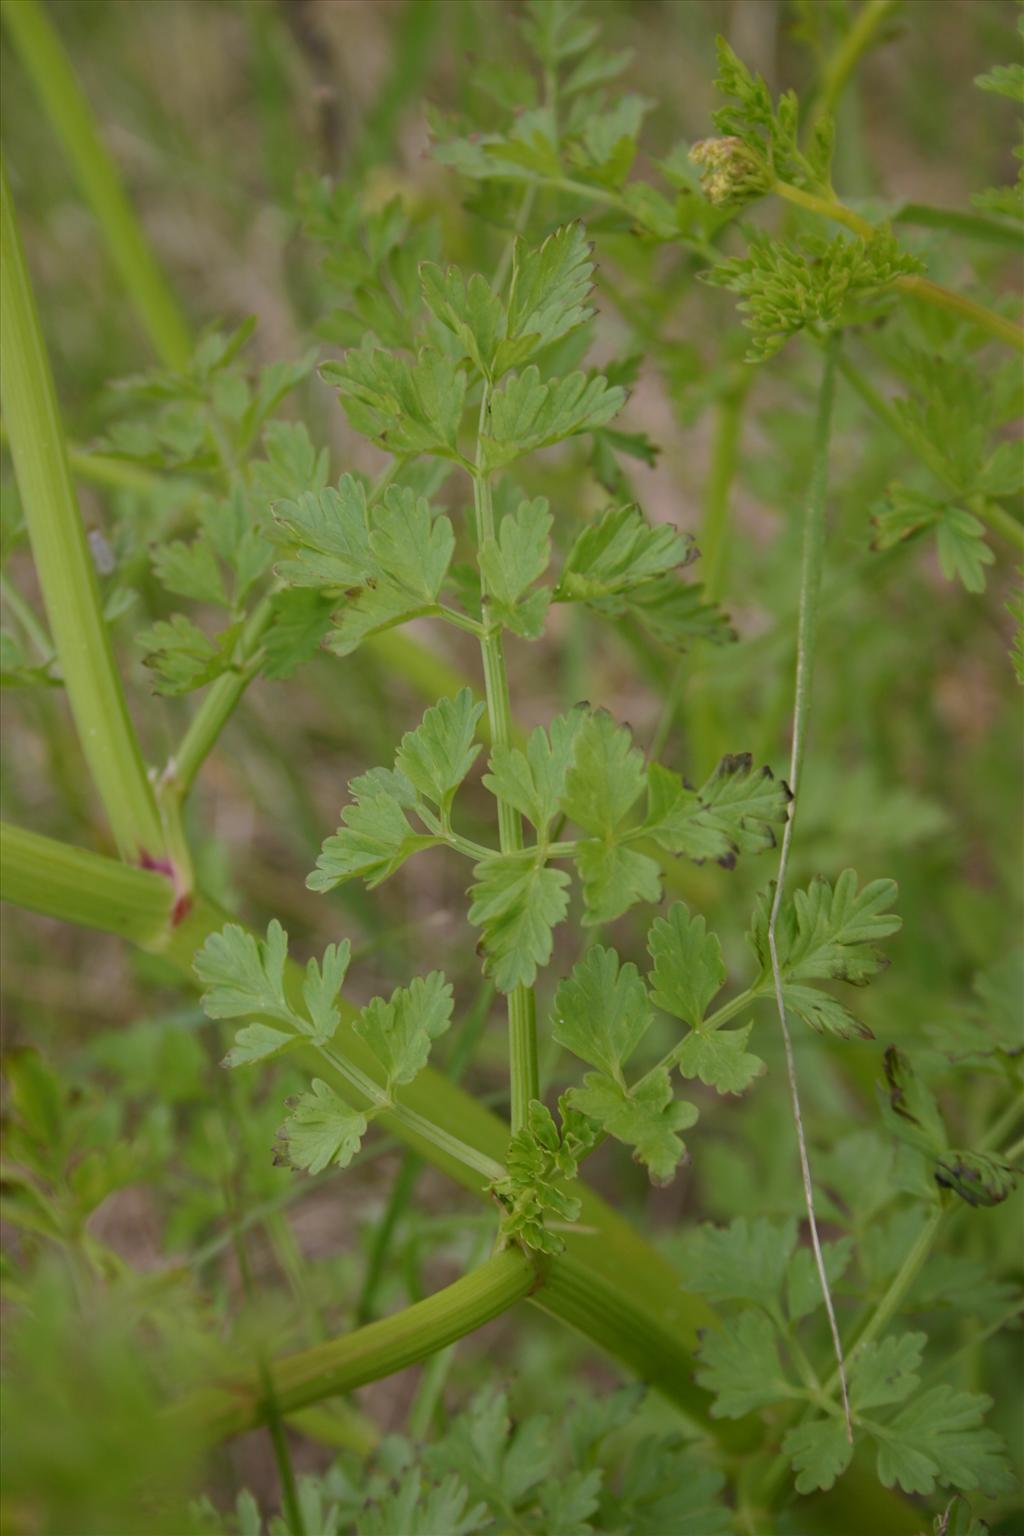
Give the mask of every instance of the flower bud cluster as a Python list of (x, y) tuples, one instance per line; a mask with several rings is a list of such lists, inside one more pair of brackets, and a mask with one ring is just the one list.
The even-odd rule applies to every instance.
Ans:
[(702, 140), (693, 145), (689, 153), (690, 161), (701, 168), (701, 187), (710, 202), (718, 206), (733, 205), (749, 201), (766, 193), (771, 187), (770, 173), (762, 156), (739, 137), (727, 136)]

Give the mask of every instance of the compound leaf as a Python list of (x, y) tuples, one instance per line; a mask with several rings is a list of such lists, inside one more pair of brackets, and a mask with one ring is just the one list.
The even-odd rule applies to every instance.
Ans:
[(552, 928), (564, 919), (568, 905), (568, 876), (561, 871), (519, 857), (498, 855), (477, 864), (474, 869), (475, 883), (470, 890), (469, 922), (483, 929), (481, 944), (485, 968), (501, 992), (509, 992), (519, 985), (532, 986), (538, 969), (548, 963), (552, 954)]
[(480, 745), (475, 742), (476, 725), (483, 711), (483, 704), (475, 701), (471, 689), (463, 688), (454, 699), (444, 698), (427, 710), (419, 726), (403, 736), (395, 761), (397, 768), (423, 797), (438, 807), (445, 816), (449, 810), (455, 794), (479, 753)]
[(558, 600), (587, 602), (626, 593), (689, 561), (693, 555), (693, 543), (668, 524), (650, 525), (635, 505), (608, 508), (600, 519), (584, 528), (577, 536), (563, 567), (556, 595)]
[(779, 1356), (774, 1327), (768, 1317), (758, 1310), (748, 1309), (729, 1321), (726, 1327), (707, 1332), (703, 1335), (699, 1352), (700, 1366), (695, 1380), (717, 1398), (710, 1411), (714, 1417), (741, 1418), (750, 1412), (781, 1400), (799, 1395), (787, 1380)]
[(720, 943), (716, 935), (707, 933), (704, 916), (692, 916), (684, 902), (676, 902), (664, 917), (656, 919), (648, 935), (648, 950), (655, 964), (649, 976), (653, 987), (652, 998), (656, 1005), (696, 1028), (702, 1023), (709, 1004), (724, 984), (726, 976)]
[(407, 818), (407, 811), (416, 805), (415, 789), (404, 775), (379, 767), (353, 780), (349, 786), (354, 801), (341, 812), (341, 824), (335, 833), (325, 840), (315, 868), (306, 881), (309, 889), (325, 892), (354, 877), (361, 877), (371, 889), (393, 874), (410, 855), (439, 841), (437, 837), (414, 832)]
[(433, 1041), (449, 1028), (452, 1006), (452, 989), (441, 971), (413, 979), (408, 988), (397, 988), (388, 1000), (378, 997), (371, 1000), (355, 1020), (353, 1027), (370, 1048), (385, 1070), (388, 1092), (397, 1085), (411, 1082), (426, 1064)]
[(626, 397), (623, 389), (611, 386), (600, 376), (588, 376), (579, 372), (542, 384), (536, 365), (531, 365), (491, 396), (487, 428), (482, 437), (485, 469), (495, 470), (525, 454), (605, 424), (622, 408)]
[(381, 349), (350, 350), (340, 362), (325, 363), (321, 371), (326, 381), (337, 384), (346, 413), (354, 429), (387, 451), (400, 456), (427, 453), (459, 460), (458, 435), (465, 400), (466, 378), (451, 359), (430, 348), (421, 349), (415, 361)]
[(546, 732), (543, 727), (537, 727), (531, 734), (525, 752), (518, 748), (497, 745), (491, 752), (489, 770), (482, 781), (492, 794), (506, 801), (529, 820), (543, 840), (559, 807), (564, 792), (567, 773), (574, 754), (576, 735), (585, 716), (583, 709), (575, 709), (566, 714), (555, 718)]
[(681, 1074), (686, 1078), (697, 1078), (720, 1093), (743, 1094), (766, 1069), (765, 1061), (746, 1050), (753, 1025), (749, 1024), (739, 1029), (703, 1031), (699, 1028), (692, 1030), (681, 1045), (678, 1063)]
[(280, 1134), (287, 1160), (294, 1168), (318, 1174), (333, 1164), (339, 1167), (348, 1167), (359, 1148), (368, 1123), (366, 1117), (346, 1103), (322, 1079), (314, 1078), (309, 1092), (299, 1095), (282, 1127)]
[(203, 987), (202, 1005), (209, 1017), (218, 1019), (239, 1017), (248, 1014), (265, 1014), (293, 1023), (294, 1014), (287, 1000), (284, 987), (284, 971), (288, 946), (287, 935), (278, 921), (274, 918), (268, 925), (266, 940), (261, 940), (234, 923), (209, 936), (194, 959), (194, 970)]

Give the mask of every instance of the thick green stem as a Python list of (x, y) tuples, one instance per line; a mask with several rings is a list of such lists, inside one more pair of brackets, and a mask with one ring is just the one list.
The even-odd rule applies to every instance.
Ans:
[[(892, 279), (886, 286), (917, 300), (953, 313), (1019, 351), (1024, 351), (1024, 329), (1000, 314), (919, 274), (903, 274)], [(875, 226), (837, 200), (817, 195), (782, 181), (776, 181), (771, 189), (776, 195), (794, 205), (843, 225), (865, 240), (871, 240), (878, 232)]]
[(128, 861), (164, 856), (165, 836), (114, 663), (108, 632), (103, 619), (97, 580), (73, 489), (55, 391), (5, 177), (0, 170), (0, 213), (3, 259), (0, 269), (0, 394), (16, 474), (45, 608), (81, 745), (120, 852)]
[[(536, 1269), (520, 1250), (509, 1248), (439, 1292), (393, 1316), (367, 1325), (351, 1334), (275, 1362), (267, 1367), (276, 1408), (285, 1414), (339, 1393), (344, 1393), (402, 1370), (469, 1334), (527, 1297), (540, 1281)], [(175, 1415), (213, 1441), (243, 1433), (267, 1419), (268, 1401), (256, 1374), (236, 1385), (210, 1390), (176, 1407)]]
[[(519, 984), (508, 995), (510, 1078), (510, 1117), (513, 1134), (527, 1123), (530, 1101), (540, 1095), (536, 1032), (535, 998), (532, 989)], [(487, 623), (488, 597), (483, 587), (483, 602), (486, 630), (480, 641), (491, 739), (493, 746), (510, 746), (514, 742), (509, 688), (501, 628)], [(494, 521), (489, 480), (482, 463), (482, 439), (489, 406), (489, 388), (484, 384), (480, 410), (477, 462), (473, 477), (477, 548), (494, 535)], [(515, 853), (524, 849), (522, 823), (519, 813), (499, 796), (498, 803), (499, 838), (502, 854)]]
[[(162, 954), (194, 986), (193, 956), (209, 934), (222, 928), (229, 916), (199, 896), (176, 925), (171, 920), (173, 894), (168, 881), (148, 872), (124, 869), (116, 861), (89, 854), (82, 872), (77, 869), (77, 852), (32, 834), (8, 833), (13, 854), (4, 857), (5, 898), (89, 926), (121, 934)], [(666, 1370), (692, 1410), (692, 1353), (700, 1329), (714, 1324), (715, 1315), (704, 1301), (682, 1290), (679, 1275), (631, 1226), (585, 1185), (578, 1186), (582, 1205), (580, 1228), (565, 1233), (568, 1254), (610, 1292), (625, 1315), (634, 1320), (618, 1342), (609, 1335), (595, 1333), (593, 1337), (637, 1373), (647, 1371), (647, 1357), (634, 1358), (632, 1341), (638, 1328), (659, 1329), (659, 1350)], [(384, 1110), (378, 1118), (383, 1126), (462, 1186), (482, 1196), (492, 1175), (466, 1162), (462, 1149), (467, 1145), (500, 1168), (508, 1142), (509, 1126), (429, 1066), (398, 1094), (406, 1115)], [(370, 1050), (352, 1028), (354, 1009), (344, 1008), (333, 1046), (347, 1064), (371, 1077), (378, 1068)], [(353, 1092), (350, 1082), (311, 1047), (295, 1049), (295, 1056), (347, 1097)], [(132, 923), (133, 909), (163, 899), (163, 927), (156, 907), (146, 922)], [(299, 999), (304, 974), (298, 963), (288, 961), (288, 989)], [(460, 1144), (454, 1151), (439, 1142), (439, 1134), (453, 1142), (448, 1126), (458, 1127)], [(572, 1305), (572, 1319), (585, 1333), (588, 1329), (577, 1300)], [(547, 1308), (557, 1312), (560, 1292), (556, 1291)], [(46, 878), (34, 882), (33, 867), (41, 868)]]
[(189, 332), (122, 185), (117, 168), (100, 137), (89, 103), (79, 86), (60, 39), (39, 0), (3, 0), (2, 13), (4, 23), (34, 86), (49, 121), (72, 165), (105, 238), (112, 259), (157, 353), (167, 368), (185, 368), (192, 352)]
[[(583, 1184), (577, 1185), (582, 1207), (579, 1228), (565, 1232), (566, 1253), (544, 1262), (544, 1284), (535, 1299), (544, 1310), (572, 1326), (666, 1396), (724, 1444), (736, 1442), (746, 1431), (710, 1419), (708, 1398), (693, 1385), (693, 1353), (702, 1330), (717, 1325), (717, 1316), (704, 1300), (684, 1291), (679, 1274), (628, 1222)], [(9, 832), (4, 850), (5, 899), (129, 938), (157, 950), (193, 984), (192, 957), (208, 935), (222, 926), (228, 916), (200, 896), (183, 919), (155, 934), (151, 922), (138, 936), (129, 919), (144, 897), (152, 900), (160, 884), (164, 901), (169, 902), (169, 882), (148, 872), (124, 869), (113, 860), (90, 854), (80, 875), (75, 868), (78, 853), (31, 834)], [(484, 1154), (500, 1160), (508, 1143), (508, 1126), (429, 1066), (400, 1094), (405, 1104), (442, 1125), (457, 1125), (462, 1138)], [(353, 1383), (347, 1373), (363, 1344), (353, 1352), (345, 1342), (297, 1357), (293, 1371), (273, 1380), (282, 1412), (343, 1390)], [(482, 1177), (417, 1133), (408, 1122), (384, 1113), (380, 1120), (394, 1134), (459, 1183), (480, 1195), (485, 1191)], [(229, 1390), (204, 1395), (201, 1401), (214, 1433), (229, 1434), (260, 1415), (251, 1380), (245, 1396)], [(352, 1010), (347, 1010), (334, 1043), (358, 1064), (371, 1068), (372, 1055), (351, 1027)], [(878, 1527), (896, 1533), (917, 1528), (904, 1522), (902, 1501), (886, 1494), (887, 1520)], [(853, 1469), (845, 1481), (851, 1497), (871, 1497), (877, 1486), (872, 1479), (860, 1480)], [(310, 1050), (310, 1061), (344, 1093), (346, 1084)], [(289, 961), (288, 983), (298, 996), (304, 976), (300, 966)], [(44, 869), (43, 854), (57, 874), (39, 882), (31, 879), (32, 868)], [(112, 900), (114, 872), (125, 884), (121, 901)], [(809, 1519), (808, 1530), (829, 1529), (827, 1509), (821, 1522)], [(464, 1318), (453, 1338), (469, 1332), (477, 1323)], [(512, 1250), (501, 1258), (516, 1261), (521, 1258)], [(339, 1364), (341, 1384), (332, 1371)]]
[(171, 922), (176, 897), (172, 884), (163, 874), (132, 867), (87, 850), (77, 848), (4, 823), (0, 825), (0, 892), (4, 901), (56, 918), (118, 934), (145, 949), (161, 949)]

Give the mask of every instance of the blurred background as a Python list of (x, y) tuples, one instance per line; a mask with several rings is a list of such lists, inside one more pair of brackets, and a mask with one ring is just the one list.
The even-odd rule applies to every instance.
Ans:
[[(46, 7), (192, 329), (256, 318), (250, 366), (338, 352), (336, 257), (304, 232), (311, 176), (339, 178), (367, 211), (398, 198), (415, 230), (435, 222), (439, 249), (471, 270), (493, 271), (503, 237), (498, 222), (431, 153), (430, 114), (487, 114), (491, 71), (529, 71), (513, 0), (52, 0)], [(851, 391), (839, 394), (818, 677), (794, 872), (896, 877), (905, 924), (890, 973), (861, 1000), (876, 1043), (799, 1040), (812, 1135), (826, 1149), (834, 1122), (874, 1127), (873, 1085), (885, 1043), (929, 1045), (929, 1029), (1020, 1001), (1008, 960), (1019, 938), (1019, 698), (1009, 661), (1013, 556), (1001, 545), (982, 595), (945, 580), (930, 545), (872, 554), (872, 511), (890, 481), (914, 474), (904, 443), (876, 429)], [(387, 1146), (344, 1175), (304, 1182), (270, 1164), (287, 1078), (223, 1085), (217, 1033), (163, 965), (108, 938), (4, 909), (5, 1050), (32, 1046), (60, 1070), (60, 1135), (49, 1177), (112, 1273), (130, 1274), (139, 1305), (161, 1316), (159, 1374), (242, 1354), (256, 1332), (291, 1348), (352, 1324), (365, 1300), (366, 1265), (402, 1154)], [(559, 612), (543, 643), (510, 645), (513, 709), (527, 727), (584, 698), (607, 707), (695, 783), (728, 751), (748, 751), (783, 774), (788, 750), (800, 508), (807, 480), (817, 359), (795, 343), (770, 367), (749, 368), (731, 296), (703, 287), (676, 250), (635, 251), (614, 228), (598, 234), (596, 358), (643, 354), (625, 424), (659, 446), (656, 462), (630, 465), (631, 488), (651, 517), (701, 535), (722, 399), (741, 401), (720, 596), (740, 636), (736, 645), (677, 658), (581, 612)], [(292, 682), (256, 681), (204, 769), (187, 815), (204, 887), (257, 927), (278, 915), (302, 957), (347, 934), (355, 950), (353, 1002), (436, 965), (454, 978), (460, 1014), (478, 1013), (481, 1035), (467, 1082), (500, 1109), (506, 1076), (503, 1010), (481, 986), (465, 909), (466, 866), (435, 849), (369, 896), (354, 884), (322, 898), (303, 884), (358, 772), (390, 758), (442, 684), (478, 678), (474, 642), (415, 625), (400, 669), (376, 651), (313, 660)], [(909, 200), (961, 209), (975, 191), (1014, 179), (1014, 106), (973, 86), (974, 75), (1015, 55), (1013, 0), (919, 0), (895, 6), (841, 101), (835, 181), (841, 197), (881, 211)], [(72, 171), (5, 31), (2, 44), (3, 148), (70, 442), (83, 451), (104, 447), (126, 407), (116, 382), (155, 365)], [(651, 101), (634, 175), (710, 130), (716, 32), (778, 89), (809, 89), (852, 19), (846, 0), (593, 0), (606, 48), (634, 50), (623, 83)], [(777, 1046), (766, 1016), (754, 1042), (771, 1071), (748, 1101), (705, 1094), (694, 1161), (667, 1191), (651, 1191), (628, 1159), (598, 1154), (593, 1176), (615, 1204), (644, 1213), (670, 1248), (683, 1220), (800, 1211), (796, 1161), (762, 1153), (793, 1138)], [(152, 764), (168, 758), (196, 702), (155, 696), (133, 635), (174, 608), (151, 571), (151, 544), (189, 529), (195, 497), (187, 481), (122, 464), (78, 483), (135, 720)], [(24, 687), (4, 692), (3, 815), (56, 838), (109, 850), (59, 689)], [(480, 1237), (478, 1207), (427, 1170), (397, 1220), (396, 1263), (374, 1284), (373, 1309), (386, 1312), (453, 1276)], [(746, 915), (772, 870), (752, 859), (732, 871), (680, 865), (670, 884), (721, 934), (731, 975), (744, 984)], [(506, 1320), (461, 1347), (456, 1385), (484, 1350), (510, 1358), (526, 1391), (550, 1389), (552, 1357), (576, 1369), (581, 1347), (536, 1316), (528, 1329)], [(330, 451), (331, 475), (381, 467), (313, 371), (283, 408)], [(31, 1285), (44, 1300), (20, 1348), (40, 1362), (57, 1346), (65, 1280), (36, 1263), (33, 1239), (14, 1233), (6, 1261), (15, 1299)], [(1006, 252), (914, 230), (906, 238), (947, 282), (1008, 288), (1018, 273)], [(527, 469), (566, 527), (607, 501), (570, 451)], [(4, 456), (4, 597), (40, 612), (9, 462)], [(23, 1389), (40, 1419), (89, 1417), (90, 1373), (51, 1400), (40, 1369)], [(261, 1438), (225, 1449), (217, 1489), (271, 1481)], [(386, 1428), (401, 1424), (416, 1383), (409, 1372), (361, 1393), (362, 1407)], [(75, 1169), (99, 1150), (110, 1188), (95, 1205), (75, 1206)], [(540, 1007), (578, 956), (579, 930), (563, 927)], [(466, 835), (485, 830), (492, 806), (476, 774), (463, 799)], [(111, 1350), (110, 1401), (126, 1402), (136, 1362)], [(644, 922), (627, 917), (604, 940), (641, 959)], [(26, 1487), (48, 1457), (25, 1430), (19, 1443)], [(83, 1510), (82, 1467), (60, 1465), (74, 1508)], [(963, 1114), (983, 1118), (994, 1087), (984, 1078)], [(297, 1447), (300, 1466), (324, 1463), (322, 1435)], [(545, 1032), (542, 1070), (554, 1090), (561, 1068)], [(110, 1511), (100, 1503), (73, 1528), (101, 1532)], [(450, 481), (440, 496), (460, 516), (465, 489)], [(992, 1217), (995, 1247), (1012, 1248), (1013, 1228)], [(555, 204), (537, 210), (537, 233), (561, 216)], [(121, 1440), (91, 1447), (96, 1467)], [(589, 1357), (586, 1379), (613, 1379)]]

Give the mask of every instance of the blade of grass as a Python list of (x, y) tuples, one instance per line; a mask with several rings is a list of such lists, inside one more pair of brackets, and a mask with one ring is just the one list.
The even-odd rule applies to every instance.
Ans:
[(161, 858), (166, 851), (164, 833), (114, 662), (109, 635), (103, 618), (97, 579), (73, 488), (55, 390), (5, 176), (0, 169), (0, 241), (4, 257), (0, 269), (0, 327), (4, 338), (0, 356), (0, 396), (40, 587), (80, 743), (121, 855), (130, 862)]
[(189, 331), (123, 187), (118, 170), (100, 136), (90, 104), (80, 86), (56, 30), (39, 0), (3, 0), (0, 16), (40, 99), (40, 103), (78, 178), (82, 190), (96, 218), (124, 286), (161, 361), (169, 368), (182, 369), (188, 362), (192, 348)]

